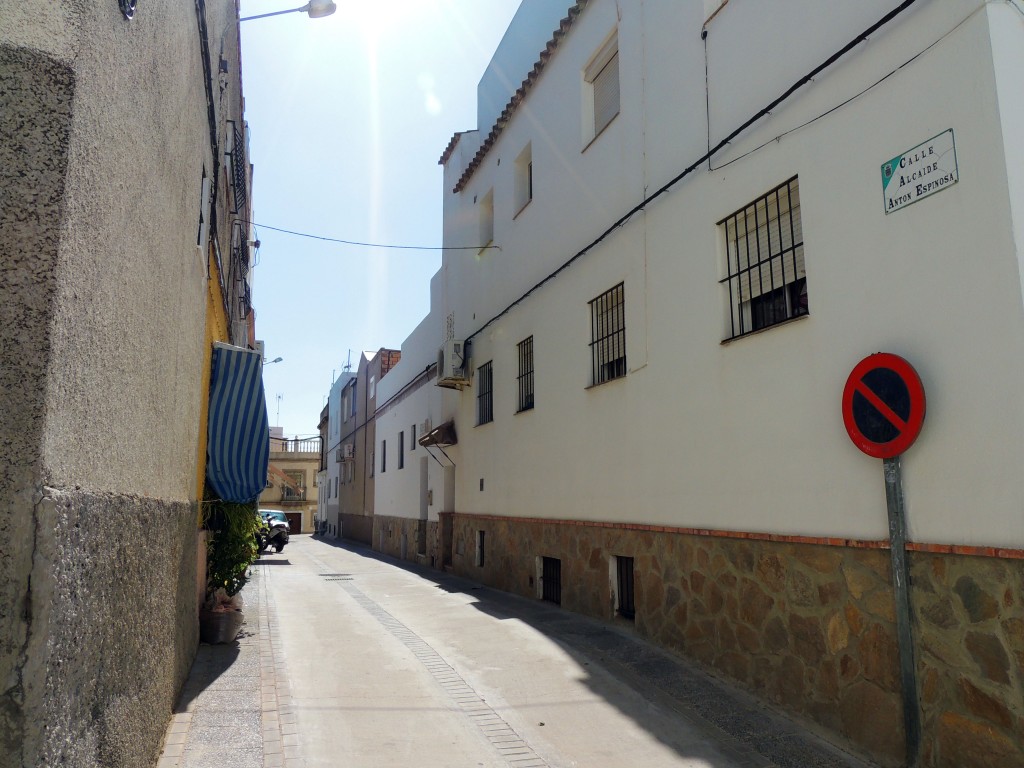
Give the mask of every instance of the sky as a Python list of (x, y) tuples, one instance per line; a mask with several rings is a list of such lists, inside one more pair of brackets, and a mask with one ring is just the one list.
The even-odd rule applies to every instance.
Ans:
[[(520, 0), (339, 0), (336, 14), (317, 20), (299, 12), (248, 21), (241, 24), (243, 88), (254, 172), (253, 211), (259, 245), (253, 288), (257, 338), (265, 341), (266, 360), (284, 359), (263, 369), (269, 419), (288, 436), (317, 434), (317, 423), (333, 379), (342, 373), (350, 352), (353, 372), (364, 349), (397, 348), (429, 311), (429, 279), (441, 265), (441, 250), (403, 250), (344, 245), (272, 231), (269, 227), (358, 242), (440, 247), (442, 226), (442, 170), (437, 161), (455, 132), (476, 129), (476, 87)], [(242, 17), (296, 7), (298, 0), (241, 0)]]

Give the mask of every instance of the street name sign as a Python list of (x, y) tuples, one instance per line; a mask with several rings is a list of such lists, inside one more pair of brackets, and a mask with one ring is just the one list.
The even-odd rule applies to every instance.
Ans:
[(949, 187), (958, 182), (958, 171), (953, 130), (949, 129), (925, 142), (882, 164), (881, 171), (885, 213), (889, 214)]

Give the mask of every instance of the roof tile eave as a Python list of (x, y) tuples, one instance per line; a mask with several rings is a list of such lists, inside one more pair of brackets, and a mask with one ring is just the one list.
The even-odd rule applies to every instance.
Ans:
[[(538, 60), (520, 87), (515, 92), (489, 132), (486, 138), (460, 177), (452, 191), (457, 194), (463, 190), (492, 147), (518, 107), (539, 78), (560, 41), (568, 32), (577, 18), (587, 6), (589, 0), (577, 0), (569, 9), (566, 17), (561, 20), (558, 28), (539, 55)], [(442, 164), (446, 162), (455, 143), (454, 138), (442, 158)]]
[(462, 136), (470, 131), (461, 131), (459, 132), (455, 132), (442, 154), (438, 162), (439, 165), (445, 165), (450, 157)]

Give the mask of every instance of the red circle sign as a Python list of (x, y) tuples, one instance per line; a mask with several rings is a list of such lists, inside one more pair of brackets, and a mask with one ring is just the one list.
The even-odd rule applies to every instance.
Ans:
[(852, 441), (862, 452), (875, 458), (892, 458), (904, 452), (917, 438), (923, 424), (926, 408), (924, 388), (915, 370), (905, 359), (891, 353), (876, 353), (859, 362), (849, 376), (843, 392), (842, 409), (844, 423)]

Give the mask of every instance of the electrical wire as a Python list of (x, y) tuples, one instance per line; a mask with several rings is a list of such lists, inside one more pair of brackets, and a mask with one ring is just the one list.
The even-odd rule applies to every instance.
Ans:
[(473, 250), (500, 249), (498, 245), (491, 244), (483, 246), (426, 246), (386, 244), (362, 242), (330, 237), (290, 230), (253, 222), (245, 222), (255, 227), (259, 227), (281, 233), (323, 241), (355, 246), (386, 249), (417, 250), (425, 251), (444, 250)]
[(469, 342), (531, 295), (535, 291), (554, 278), (580, 258), (600, 244), (612, 233), (626, 224), (635, 214), (644, 210), (646, 206), (667, 192), (747, 129), (762, 118), (768, 115), (781, 103), (844, 55), (864, 41), (872, 34), (914, 4), (918, 0), (905, 0), (900, 4), (795, 83), (782, 94), (739, 126), (706, 153), (612, 224), (593, 241), (575, 254), (554, 271), (537, 283), (499, 313), (487, 321), (464, 340)]
[(797, 131), (814, 123), (838, 110), (867, 93), (912, 63), (948, 37), (982, 9), (977, 9), (939, 38), (873, 83), (857, 93), (824, 112), (805, 122), (779, 134), (773, 138), (730, 160), (714, 167), (709, 166), (709, 171), (717, 171), (739, 161)]

